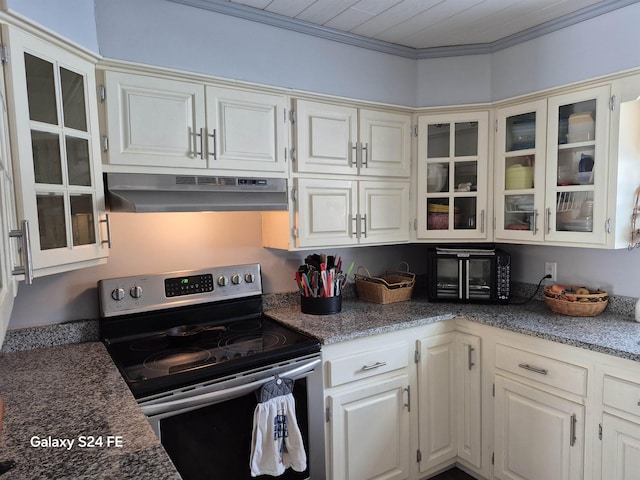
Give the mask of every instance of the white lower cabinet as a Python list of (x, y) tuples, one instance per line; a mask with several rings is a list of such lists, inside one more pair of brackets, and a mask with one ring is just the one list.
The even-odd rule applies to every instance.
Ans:
[(419, 452), (418, 459), (420, 472), (424, 472), (442, 463), (453, 460), (457, 455), (456, 428), (457, 411), (456, 398), (456, 331), (432, 337), (418, 340), (417, 345), (420, 360), (418, 364), (419, 432)]
[(480, 468), (480, 436), (481, 432), (480, 397), (480, 337), (456, 331), (453, 322), (440, 322), (439, 324), (327, 346), (324, 350), (327, 468), (330, 479), (413, 479), (424, 478), (458, 461), (469, 468)]
[(604, 412), (602, 420), (602, 479), (613, 480), (634, 480), (640, 477), (640, 419), (632, 421)]
[(640, 372), (637, 362), (479, 324), (462, 319), (456, 319), (323, 346), (324, 372), (325, 432), (327, 478), (331, 480), (390, 479), (427, 479), (456, 464), (485, 480), (637, 480), (640, 476)]
[(329, 395), (328, 401), (332, 414), (331, 442), (332, 476), (333, 480), (363, 480), (370, 479), (401, 480), (409, 478), (409, 416), (407, 395), (409, 382), (406, 374), (394, 378), (370, 382), (363, 386), (333, 395)]
[(496, 389), (495, 410), (495, 464), (494, 471), (496, 478), (514, 480), (583, 480), (584, 446), (584, 423), (585, 415), (584, 406), (525, 384), (497, 375), (495, 385)]
[(640, 375), (637, 370), (615, 369), (608, 367), (602, 378), (602, 416), (599, 430), (601, 435), (602, 450), (601, 475), (601, 480), (631, 480), (640, 478)]
[(371, 479), (400, 480), (410, 478), (410, 424), (411, 392), (408, 366), (410, 355), (409, 345), (401, 339), (391, 334), (388, 339), (383, 336), (330, 346), (325, 349), (325, 382), (326, 430), (329, 478), (336, 480), (364, 480)]

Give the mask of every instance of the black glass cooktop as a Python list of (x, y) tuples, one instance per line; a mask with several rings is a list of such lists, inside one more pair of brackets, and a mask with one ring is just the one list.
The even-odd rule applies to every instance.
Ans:
[[(162, 313), (139, 315), (110, 321), (118, 324), (102, 325), (102, 336), (111, 356), (136, 397), (144, 396), (191, 384), (214, 379), (320, 351), (320, 345), (317, 340), (287, 327), (259, 313), (228, 319), (216, 319), (215, 308), (212, 312), (206, 305), (195, 308)], [(174, 329), (184, 327), (196, 328), (196, 333), (182, 335)], [(189, 321), (184, 326), (179, 323)]]

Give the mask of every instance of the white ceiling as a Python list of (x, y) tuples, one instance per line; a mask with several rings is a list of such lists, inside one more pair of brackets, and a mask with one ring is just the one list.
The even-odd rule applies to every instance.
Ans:
[(637, 2), (639, 0), (172, 0), (281, 27), (405, 56), (420, 58), (461, 54), (483, 53), (500, 49)]

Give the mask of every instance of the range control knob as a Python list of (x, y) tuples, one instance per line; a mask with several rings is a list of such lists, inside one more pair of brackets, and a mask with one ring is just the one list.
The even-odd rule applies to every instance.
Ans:
[(251, 273), (247, 273), (246, 275), (245, 273), (245, 282), (248, 283), (253, 283), (255, 280), (255, 275)]
[(116, 288), (111, 292), (111, 296), (113, 300), (118, 301), (120, 301), (124, 299), (126, 293), (124, 289), (122, 288)]
[(228, 283), (228, 278), (225, 276), (223, 275), (218, 277), (217, 282), (219, 286), (226, 286)]
[(231, 282), (235, 285), (237, 285), (241, 283), (242, 281), (242, 277), (238, 274), (234, 274), (231, 278)]
[(143, 290), (141, 286), (135, 285), (130, 290), (130, 294), (133, 298), (137, 299), (141, 297), (143, 293)]

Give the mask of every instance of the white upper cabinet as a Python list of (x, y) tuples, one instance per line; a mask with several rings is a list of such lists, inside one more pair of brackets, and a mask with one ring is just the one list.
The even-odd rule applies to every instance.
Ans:
[(336, 246), (343, 245), (401, 243), (409, 241), (409, 217), (408, 212), (409, 182), (360, 181), (343, 179), (298, 178), (294, 180), (295, 198), (292, 207), (294, 211), (293, 217), (295, 222), (294, 235), (295, 247), (306, 247), (330, 245)]
[(111, 165), (207, 168), (207, 164), (200, 129), (205, 125), (205, 95), (204, 86), (194, 83), (108, 71), (105, 74), (105, 87), (106, 117), (108, 133), (108, 150), (105, 162)]
[(19, 264), (17, 240), (10, 235), (17, 229), (11, 158), (9, 142), (9, 131), (6, 107), (6, 99), (4, 77), (0, 75), (0, 94), (1, 98), (0, 125), (0, 347), (1, 347), (9, 322), (14, 301), (18, 288), (16, 278), (13, 274), (13, 269)]
[(411, 123), (411, 115), (309, 101), (297, 99), (294, 104), (295, 118), (295, 171), (299, 173), (339, 174), (393, 177), (410, 177)]
[(495, 179), (494, 183), (495, 201), (495, 240), (536, 241), (543, 241), (544, 237), (543, 215), (545, 206), (545, 169), (547, 100), (540, 100), (534, 102), (498, 109), (497, 114), (497, 131), (495, 153)]
[(106, 124), (108, 131), (108, 149), (104, 160), (109, 171), (163, 171), (181, 169), (211, 170), (211, 175), (226, 171), (285, 172), (287, 139), (286, 96), (269, 94), (256, 91), (215, 86), (194, 82), (126, 73), (105, 71)]
[(32, 269), (35, 276), (70, 270), (102, 263), (108, 255), (107, 241), (101, 238), (100, 215), (104, 214), (104, 196), (100, 158), (95, 72), (95, 64), (74, 52), (51, 44), (18, 29), (6, 27), (2, 34), (8, 45), (11, 60), (6, 67), (10, 118), (13, 123), (12, 147), (18, 223), (27, 221), (30, 241), (22, 242), (30, 248), (22, 248), (23, 266), (27, 271)]
[(284, 96), (207, 86), (206, 90), (207, 108), (207, 122), (206, 147), (209, 169), (246, 169), (258, 171), (285, 172), (285, 157), (287, 144), (286, 119), (287, 104)]
[(605, 245), (607, 219), (606, 215), (608, 160), (610, 86), (609, 85), (549, 98), (548, 107), (548, 119), (547, 160), (544, 223), (546, 241), (579, 244)]
[(389, 177), (409, 177), (410, 173), (411, 141), (411, 116), (407, 114), (401, 114), (365, 109), (359, 109), (359, 133), (361, 153), (360, 174), (367, 175)]
[(488, 224), (489, 152), (488, 111), (481, 112), (423, 115), (418, 117), (417, 212), (417, 239), (422, 240), (489, 240), (491, 231)]
[(640, 120), (640, 102), (630, 95), (640, 95), (640, 89), (628, 79), (504, 108), (497, 109), (497, 131), (495, 147), (495, 239), (499, 241), (607, 248), (623, 248), (629, 244), (633, 194), (640, 181), (640, 150), (636, 141)]

